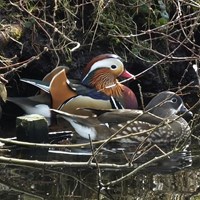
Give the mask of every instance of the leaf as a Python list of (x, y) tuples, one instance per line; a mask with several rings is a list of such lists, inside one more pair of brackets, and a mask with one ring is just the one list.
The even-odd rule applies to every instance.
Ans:
[(158, 26), (164, 25), (168, 23), (168, 20), (164, 18), (160, 18), (158, 21)]
[(21, 26), (18, 24), (13, 24), (12, 26), (11, 24), (9, 35), (10, 33), (11, 37), (13, 37), (15, 39), (19, 40), (21, 38), (22, 34), (23, 31), (22, 26)]
[(6, 102), (7, 98), (7, 91), (5, 85), (6, 84), (3, 84), (0, 80), (0, 97), (3, 102)]

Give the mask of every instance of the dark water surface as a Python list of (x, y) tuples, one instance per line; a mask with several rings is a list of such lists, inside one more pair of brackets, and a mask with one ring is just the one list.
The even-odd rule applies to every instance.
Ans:
[[(79, 167), (59, 166), (47, 166), (43, 165), (35, 167), (33, 164), (12, 164), (11, 162), (8, 164), (1, 162), (0, 167), (0, 199), (10, 200), (13, 199), (68, 199), (177, 199), (200, 199), (199, 191), (200, 177), (200, 153), (197, 149), (198, 145), (197, 143), (194, 150), (190, 149), (186, 151), (178, 153), (166, 159), (153, 163), (148, 167), (131, 176), (115, 185), (103, 188), (100, 187), (101, 183), (105, 183), (116, 180), (126, 175), (142, 164), (148, 161), (151, 157), (155, 156), (153, 151), (140, 159), (135, 161), (132, 168), (121, 168), (100, 167), (99, 171), (96, 167), (91, 167), (83, 166)], [(65, 151), (46, 150), (42, 149), (12, 148), (11, 152), (6, 153), (8, 157), (26, 159), (32, 160), (49, 161), (57, 162), (62, 161), (71, 162), (86, 162), (90, 157), (89, 152), (78, 152), (75, 150), (69, 154)], [(111, 163), (122, 164), (126, 163), (126, 159), (130, 158), (131, 152), (127, 153), (126, 148), (114, 149), (108, 152), (102, 151), (97, 157), (99, 163)]]
[[(85, 163), (91, 158), (91, 148), (76, 148), (71, 149), (67, 148), (58, 149), (52, 148), (29, 148), (8, 144), (1, 149), (0, 154), (0, 158), (5, 157), (12, 160), (4, 160), (0, 159), (0, 200), (35, 200), (46, 199), (50, 200), (81, 199), (93, 199), (136, 200), (161, 200), (196, 200), (200, 199), (200, 150), (198, 141), (195, 138), (187, 149), (158, 161), (152, 163), (148, 166), (121, 181), (119, 179), (125, 176), (142, 165), (155, 157), (163, 155), (158, 149), (154, 148), (144, 155), (136, 159), (137, 155), (141, 155), (141, 150), (135, 155), (135, 148), (131, 145), (126, 145), (112, 144), (101, 150), (96, 157), (96, 162), (93, 158), (93, 163), (99, 163), (99, 167), (90, 166)], [(118, 183), (103, 187), (105, 184), (117, 180)], [(56, 143), (66, 136), (50, 141)], [(162, 147), (163, 151), (168, 152), (170, 149)], [(83, 165), (80, 166), (74, 165), (83, 161)], [(19, 160), (13, 162), (12, 158), (18, 158)], [(117, 164), (114, 166), (100, 164)], [(133, 163), (128, 167), (127, 163)], [(33, 162), (26, 163), (27, 160)]]

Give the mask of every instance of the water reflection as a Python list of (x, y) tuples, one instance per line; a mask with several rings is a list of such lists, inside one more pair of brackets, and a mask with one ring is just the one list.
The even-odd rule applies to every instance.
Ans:
[[(24, 194), (33, 197), (30, 199), (139, 199), (185, 199), (186, 197), (197, 196), (200, 182), (200, 170), (196, 169), (190, 170), (188, 169), (176, 171), (172, 173), (157, 173), (148, 171), (144, 171), (109, 189), (98, 191), (98, 175), (96, 169), (80, 169), (68, 168), (46, 169), (40, 169), (16, 166), (12, 165), (0, 165), (0, 183), (1, 193), (0, 195), (1, 199), (23, 199)], [(105, 171), (107, 170), (101, 172), (101, 179), (104, 181), (108, 181), (123, 176), (127, 172), (117, 171)], [(5, 198), (5, 194), (9, 195)], [(12, 198), (15, 194), (16, 198)]]
[[(163, 200), (167, 199), (178, 200), (189, 199), (193, 200), (200, 199), (199, 191), (200, 177), (200, 159), (199, 144), (192, 143), (191, 148), (175, 154), (174, 155), (153, 163), (147, 167), (117, 184), (112, 185), (108, 187), (100, 187), (102, 183), (107, 183), (118, 179), (126, 175), (144, 163), (157, 156), (161, 156), (161, 152), (154, 148), (145, 155), (138, 157), (141, 153), (139, 150), (137, 154), (133, 154), (134, 150), (132, 146), (113, 144), (102, 149), (96, 158), (99, 163), (114, 163), (119, 165), (123, 165), (129, 162), (132, 163), (132, 168), (127, 168), (127, 166), (123, 168), (101, 167), (100, 168), (84, 166), (80, 167), (60, 166), (41, 165), (36, 166), (31, 164), (27, 165), (6, 163), (0, 163), (0, 199), (4, 200), (27, 199), (36, 200), (45, 199), (50, 200), (81, 199), (102, 199), (127, 200), (125, 199), (142, 200)], [(73, 164), (73, 162), (87, 162), (91, 156), (91, 148), (63, 149), (32, 148), (18, 147), (14, 145), (9, 148), (9, 152), (0, 154), (7, 157), (50, 162), (48, 161), (59, 162), (67, 162)], [(57, 138), (51, 142), (58, 143)], [(161, 148), (167, 153), (168, 149)], [(62, 137), (58, 139), (62, 141)]]
[[(129, 169), (103, 168), (98, 169), (90, 167), (66, 167), (45, 166), (45, 165), (38, 167), (7, 164), (0, 163), (0, 199), (8, 200), (9, 199), (47, 199), (51, 200), (68, 199), (151, 199), (190, 199), (199, 198), (198, 193), (200, 181), (200, 173), (199, 164), (196, 160), (196, 167), (192, 162), (191, 150), (186, 150), (170, 157), (155, 163), (123, 181), (115, 185), (104, 188), (99, 187), (101, 182), (105, 183), (116, 180), (128, 174), (133, 168)], [(75, 161), (87, 161), (91, 156), (89, 152), (85, 152), (81, 153), (76, 151), (68, 153), (63, 151), (63, 153), (52, 150), (45, 150), (44, 154), (43, 154), (32, 149), (22, 148), (17, 150), (14, 147), (12, 151), (8, 156), (32, 159), (51, 161), (55, 162), (60, 161), (74, 162)], [(127, 162), (127, 156), (132, 154), (126, 150), (126, 156), (124, 156), (124, 148), (114, 148), (99, 154), (98, 159), (99, 162), (114, 162), (120, 164)], [(135, 169), (151, 157), (151, 153), (147, 157), (144, 156), (133, 163)], [(155, 152), (152, 152), (152, 156), (155, 156)]]

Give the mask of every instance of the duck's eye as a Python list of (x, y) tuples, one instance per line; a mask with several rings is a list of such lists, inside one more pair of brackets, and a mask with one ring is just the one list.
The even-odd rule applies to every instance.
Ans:
[(176, 103), (177, 101), (177, 99), (175, 98), (173, 98), (171, 99), (173, 103)]
[(115, 65), (111, 65), (111, 69), (116, 69), (118, 67)]

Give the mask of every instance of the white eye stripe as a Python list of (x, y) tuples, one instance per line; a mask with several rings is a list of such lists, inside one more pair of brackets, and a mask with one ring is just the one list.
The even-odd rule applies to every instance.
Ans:
[[(178, 103), (178, 99), (176, 98), (171, 98), (173, 99), (165, 100), (164, 99), (163, 104), (169, 103), (173, 103), (174, 104)], [(162, 104), (161, 103), (161, 105), (162, 105)]]
[(124, 66), (122, 62), (118, 59), (114, 58), (108, 58), (106, 59), (105, 59), (95, 62), (91, 67), (88, 73), (89, 74), (90, 72), (102, 67), (107, 68), (112, 68), (112, 66), (115, 66), (115, 69), (119, 67), (120, 67)]
[(177, 98), (172, 98), (171, 101), (173, 103), (177, 103), (178, 99), (177, 101)]

